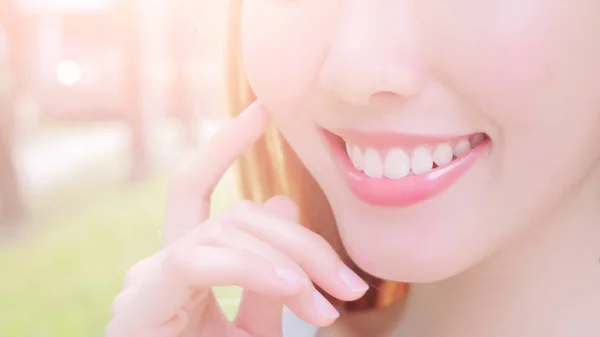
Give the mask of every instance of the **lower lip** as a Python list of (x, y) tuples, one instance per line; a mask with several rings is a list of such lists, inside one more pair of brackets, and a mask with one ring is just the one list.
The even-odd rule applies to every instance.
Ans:
[(472, 149), (466, 156), (456, 159), (446, 165), (434, 169), (426, 173), (411, 175), (399, 179), (379, 178), (371, 178), (361, 171), (356, 170), (351, 162), (343, 144), (337, 136), (325, 131), (326, 137), (332, 149), (333, 154), (352, 192), (361, 200), (372, 205), (387, 207), (405, 207), (417, 204), (432, 198), (438, 195), (448, 188), (467, 172), (470, 167), (484, 154), (490, 143), (489, 138)]

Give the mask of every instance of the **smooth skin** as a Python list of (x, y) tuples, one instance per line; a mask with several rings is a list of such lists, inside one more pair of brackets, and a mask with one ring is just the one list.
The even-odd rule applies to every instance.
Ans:
[[(244, 70), (253, 92), (270, 114), (273, 122), (322, 189), (332, 209), (343, 246), (354, 263), (367, 273), (388, 280), (412, 283), (401, 321), (388, 337), (600, 337), (600, 114), (600, 0), (244, 0), (241, 10), (241, 44)], [(364, 203), (351, 193), (332, 156), (319, 128), (451, 137), (484, 132), (492, 141), (487, 153), (459, 180), (443, 194), (413, 207), (383, 208)], [(226, 280), (177, 275), (175, 271), (201, 270), (201, 275), (232, 275), (234, 267), (190, 268), (180, 260), (198, 263), (198, 254), (188, 260), (176, 257), (190, 254), (165, 253), (176, 258), (149, 264), (162, 267), (161, 271), (132, 283), (140, 297), (121, 301), (112, 326), (126, 334), (129, 325), (152, 331), (177, 315), (176, 309), (150, 319), (134, 310), (163, 310), (172, 299), (160, 298), (149, 304), (154, 291), (178, 291), (186, 286), (141, 286), (165, 277), (173, 277), (173, 284), (200, 282), (205, 292), (208, 285), (237, 284), (247, 288), (254, 283), (228, 276)], [(243, 206), (228, 213), (231, 218), (244, 219), (242, 230), (291, 259), (308, 277), (336, 296), (351, 296), (333, 285), (337, 271), (321, 240), (278, 239), (250, 231), (247, 213), (285, 225), (267, 227), (306, 233), (283, 215), (284, 210), (270, 204), (259, 206)], [(200, 202), (193, 186), (214, 186), (190, 181), (208, 179), (204, 172), (178, 178), (179, 196), (172, 197), (168, 228), (177, 221), (190, 222), (171, 242), (183, 242), (181, 233), (218, 221), (220, 225), (233, 223), (220, 217), (207, 222), (193, 210)], [(312, 289), (286, 295), (270, 294), (291, 307), (302, 318), (322, 326), (333, 320), (313, 316)], [(243, 127), (229, 136), (215, 140), (211, 162), (228, 151), (230, 159), (253, 139)], [(335, 323), (365, 327), (356, 336), (373, 336), (377, 321), (365, 316), (342, 315)], [(303, 259), (284, 250), (291, 243), (313, 248), (319, 264), (330, 263), (318, 273)], [(205, 310), (203, 317), (209, 335), (223, 326)], [(279, 315), (255, 320), (279, 327)], [(262, 307), (248, 299), (243, 310)], [(270, 270), (260, 277), (265, 281), (276, 272)], [(247, 136), (244, 146), (231, 141)], [(215, 182), (217, 173), (206, 181)]]
[[(353, 262), (365, 272), (383, 279), (412, 283), (402, 320), (392, 337), (600, 337), (600, 92), (600, 0), (244, 0), (241, 10), (242, 52), (245, 72), (253, 92), (270, 111), (276, 126), (322, 189), (331, 206), (344, 248)], [(465, 175), (443, 193), (413, 207), (379, 207), (363, 202), (351, 192), (319, 129), (350, 129), (364, 132), (451, 137), (484, 132), (492, 141), (488, 150)], [(359, 318), (342, 315), (342, 319), (354, 324)], [(361, 336), (373, 336), (367, 328)], [(365, 327), (377, 324), (365, 321)]]
[[(209, 218), (210, 197), (216, 185), (224, 173), (238, 157), (263, 134), (268, 121), (268, 113), (256, 102), (244, 113), (222, 128), (201, 152), (174, 179), (170, 193), (164, 230), (164, 249), (133, 266), (127, 274), (123, 289), (113, 303), (111, 320), (107, 328), (106, 337), (139, 337), (217, 336), (238, 337), (261, 336), (281, 336), (283, 304), (307, 321), (320, 326), (330, 325), (338, 316), (338, 312), (317, 292), (311, 280), (336, 297), (343, 300), (355, 300), (365, 293), (367, 285), (344, 266), (337, 254), (324, 239), (297, 223), (297, 210), (293, 202), (284, 197), (275, 197), (261, 206), (244, 201), (217, 217)], [(216, 301), (211, 287), (238, 285), (245, 290), (239, 312), (234, 322), (229, 322)]]

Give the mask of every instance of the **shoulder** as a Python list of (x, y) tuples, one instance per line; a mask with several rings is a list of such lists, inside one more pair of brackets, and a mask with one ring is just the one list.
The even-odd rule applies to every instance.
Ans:
[(283, 329), (283, 337), (316, 337), (318, 332), (318, 327), (309, 324), (305, 322), (299, 318), (292, 312), (286, 307), (284, 308), (282, 325)]

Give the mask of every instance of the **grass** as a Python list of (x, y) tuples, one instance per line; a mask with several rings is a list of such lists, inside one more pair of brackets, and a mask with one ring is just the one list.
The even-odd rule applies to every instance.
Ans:
[[(146, 182), (134, 184), (94, 181), (83, 181), (72, 184), (34, 203), (31, 223), (27, 225), (29, 234), (24, 238), (0, 248), (0, 337), (104, 337), (104, 329), (109, 318), (109, 306), (120, 289), (125, 272), (132, 264), (156, 251), (160, 244), (160, 232), (166, 183), (164, 177), (153, 177)], [(215, 193), (214, 211), (218, 211), (229, 205), (236, 197), (233, 187), (233, 182), (230, 178), (224, 180)], [(215, 291), (230, 318), (235, 312), (240, 293), (238, 288), (222, 288)]]

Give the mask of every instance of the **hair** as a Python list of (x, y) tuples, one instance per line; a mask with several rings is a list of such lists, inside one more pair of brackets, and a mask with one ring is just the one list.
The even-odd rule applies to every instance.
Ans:
[[(296, 202), (299, 209), (300, 221), (304, 226), (324, 237), (348, 265), (371, 286), (364, 297), (354, 302), (342, 302), (325, 294), (334, 305), (342, 306), (346, 311), (353, 311), (384, 307), (404, 298), (408, 288), (407, 284), (381, 280), (372, 276), (357, 267), (349, 257), (341, 242), (330, 206), (321, 189), (280, 133), (271, 125), (266, 133), (238, 162), (238, 169), (241, 192), (245, 198), (261, 203), (276, 195), (286, 195)], [(227, 33), (228, 37), (226, 51), (227, 62), (226, 76), (228, 95), (228, 108), (231, 116), (235, 116), (256, 99), (246, 78), (242, 64), (240, 42), (241, 0), (230, 0)]]

